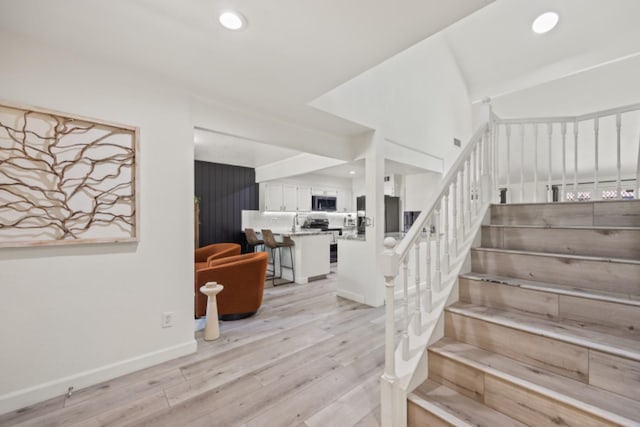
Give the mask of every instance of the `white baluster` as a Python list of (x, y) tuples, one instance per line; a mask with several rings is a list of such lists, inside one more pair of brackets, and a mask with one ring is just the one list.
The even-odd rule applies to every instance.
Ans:
[(548, 136), (548, 172), (547, 195), (547, 202), (553, 202), (553, 194), (551, 182), (552, 174), (552, 131), (553, 127), (551, 122), (547, 124)]
[[(416, 241), (414, 248), (415, 254), (415, 287), (416, 291), (415, 300), (414, 328), (415, 333), (418, 335), (422, 335), (422, 306), (420, 294), (420, 241), (419, 237)], [(430, 312), (430, 307), (426, 307), (427, 311)]]
[(533, 133), (534, 131), (534, 181), (533, 200), (535, 204), (538, 200), (537, 196), (538, 190), (538, 125), (534, 123)]
[[(385, 357), (384, 378), (389, 382), (393, 382), (397, 379), (395, 364), (395, 306), (395, 280), (396, 276), (391, 275), (385, 276)], [(396, 242), (394, 238), (388, 238), (384, 240), (385, 252), (385, 256), (392, 258), (395, 256), (394, 249)], [(397, 268), (395, 268), (393, 274), (397, 274)], [(397, 266), (397, 262), (393, 262), (393, 266)]]
[(467, 226), (467, 232), (463, 235), (466, 240), (467, 234), (470, 230), (472, 221), (471, 220), (471, 186), (470, 179), (471, 165), (470, 158), (465, 162), (466, 166), (466, 172), (465, 176), (466, 180), (465, 184), (466, 190), (466, 195), (465, 199), (466, 209), (465, 207), (466, 215), (466, 220), (468, 220)]
[(453, 224), (452, 231), (452, 252), (454, 259), (457, 259), (458, 251), (458, 245), (457, 230), (458, 226), (457, 217), (457, 184), (458, 180), (457, 179), (458, 173), (456, 173), (456, 177), (452, 184), (452, 220)]
[(507, 203), (510, 203), (512, 200), (510, 184), (510, 171), (511, 159), (510, 155), (511, 137), (511, 125), (506, 125), (506, 153), (507, 157), (506, 170), (506, 175), (507, 181), (506, 179), (507, 197)]
[(524, 169), (525, 165), (524, 160), (524, 143), (525, 135), (524, 124), (521, 124), (520, 128), (521, 134), (521, 147), (520, 180), (520, 202), (523, 203), (524, 201)]
[(476, 215), (478, 214), (483, 202), (482, 183), (482, 176), (483, 166), (482, 162), (483, 156), (484, 138), (481, 138), (476, 149), (477, 169), (477, 178), (476, 201), (477, 199), (476, 208)]
[(441, 249), (440, 251), (441, 244), (440, 239), (441, 241), (440, 214), (440, 208), (438, 205), (442, 202), (438, 201), (436, 204), (437, 207), (434, 212), (434, 222), (436, 225), (436, 239), (435, 268), (435, 275), (434, 279), (433, 288), (435, 292), (439, 292), (441, 289), (442, 280), (441, 269)]
[(475, 166), (476, 168), (475, 155), (475, 150), (472, 150), (470, 154), (470, 205), (469, 226), (471, 229), (475, 215), (476, 209), (475, 205), (476, 201), (475, 195), (476, 185), (475, 178), (476, 180)]
[(444, 262), (444, 270), (447, 275), (450, 270), (449, 244), (449, 221), (448, 216), (449, 194), (448, 188), (445, 192), (443, 199), (443, 204), (444, 212), (443, 216), (444, 224), (443, 228), (444, 248), (444, 252), (443, 256)]
[[(429, 230), (427, 234), (427, 239), (425, 259), (425, 301), (424, 305), (429, 313), (432, 309), (432, 286), (431, 263), (431, 240), (430, 225)], [(432, 224), (432, 217), (428, 217), (426, 224)]]
[(594, 135), (595, 139), (594, 141), (595, 157), (594, 161), (595, 165), (594, 172), (594, 184), (593, 195), (591, 200), (601, 200), (600, 194), (598, 194), (598, 185), (599, 163), (599, 159), (598, 155), (599, 151), (599, 118), (594, 118)]
[(578, 186), (577, 182), (578, 172), (578, 135), (579, 131), (578, 126), (578, 122), (574, 120), (574, 125), (573, 129), (574, 133), (574, 201), (578, 201)]
[(494, 175), (494, 184), (493, 189), (495, 190), (499, 188), (500, 166), (499, 156), (500, 148), (500, 140), (499, 125), (496, 123), (494, 130), (494, 150), (493, 157), (494, 161), (493, 165)]
[(616, 116), (617, 141), (617, 182), (616, 189), (617, 199), (622, 200), (621, 177), (621, 126), (622, 124), (621, 119), (621, 115), (619, 112)]
[(566, 201), (566, 131), (567, 129), (566, 122), (561, 122), (562, 146), (562, 188), (561, 201)]
[(460, 178), (459, 182), (460, 188), (460, 214), (461, 236), (461, 240), (464, 241), (466, 234), (466, 222), (465, 207), (464, 203), (465, 195), (464, 187), (465, 179), (465, 170), (466, 162), (463, 162), (462, 166), (460, 170)]
[(402, 262), (403, 264), (403, 321), (402, 344), (402, 356), (404, 360), (408, 360), (410, 356), (410, 344), (408, 331), (409, 327), (409, 303), (408, 280), (408, 256), (405, 256)]

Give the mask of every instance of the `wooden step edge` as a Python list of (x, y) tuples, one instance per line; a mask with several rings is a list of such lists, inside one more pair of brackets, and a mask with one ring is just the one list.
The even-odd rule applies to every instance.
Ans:
[[(513, 427), (525, 427), (525, 425), (510, 417), (482, 403), (465, 396), (446, 386), (438, 383), (428, 379), (409, 395), (408, 400), (445, 422), (455, 426), (467, 426), (478, 427), (476, 420), (481, 421), (482, 425), (492, 425), (499, 426), (508, 424)], [(428, 394), (433, 390), (438, 394), (434, 396)], [(425, 392), (425, 388), (432, 389)]]
[(475, 427), (475, 426), (451, 414), (433, 402), (424, 398), (415, 392), (411, 392), (407, 397), (408, 400), (427, 412), (444, 422), (454, 426), (465, 427)]
[(502, 229), (509, 228), (516, 229), (514, 228), (537, 229), (549, 229), (560, 230), (564, 229), (573, 230), (592, 230), (596, 231), (600, 230), (605, 231), (640, 231), (640, 227), (636, 226), (579, 226), (557, 225), (534, 225), (520, 224), (522, 225), (514, 224), (488, 224), (486, 225), (482, 225), (482, 227)]
[(590, 201), (570, 202), (569, 201), (563, 202), (533, 202), (511, 203), (506, 204), (496, 203), (491, 204), (491, 207), (495, 206), (499, 207), (506, 206), (527, 206), (531, 205), (535, 206), (544, 205), (558, 206), (575, 205), (601, 204), (604, 203), (619, 203), (640, 204), (640, 199), (632, 199), (630, 200), (594, 200)]
[(612, 292), (598, 291), (593, 289), (570, 287), (553, 283), (545, 282), (532, 281), (504, 276), (500, 276), (483, 273), (478, 273), (470, 272), (458, 275), (460, 278), (522, 288), (523, 289), (576, 297), (620, 304), (640, 307), (640, 297), (626, 294), (620, 294)]
[(598, 257), (582, 255), (565, 254), (549, 252), (539, 252), (496, 248), (478, 247), (470, 249), (473, 251), (489, 252), (504, 253), (520, 255), (525, 255), (568, 259), (573, 260), (591, 261), (615, 263), (625, 264), (640, 265), (640, 260), (626, 259), (606, 257)]
[[(540, 395), (549, 397), (564, 404), (597, 417), (608, 420), (623, 426), (638, 426), (637, 421), (630, 419), (601, 407), (593, 405), (553, 389), (510, 374), (471, 359), (461, 356), (453, 352), (433, 346), (427, 350), (436, 353), (443, 357), (448, 358), (457, 362), (475, 369), (525, 389), (530, 390)], [(514, 362), (527, 367), (533, 370), (544, 370), (540, 368), (534, 368), (522, 362)], [(546, 375), (559, 376), (558, 375), (545, 370)]]
[[(517, 330), (552, 339), (603, 352), (609, 354), (640, 362), (640, 352), (636, 352), (629, 350), (613, 347), (580, 337), (575, 336), (569, 332), (563, 334), (543, 328), (532, 326), (524, 322), (515, 321), (510, 319), (499, 319), (493, 316), (474, 312), (461, 307), (457, 307), (453, 305), (445, 308), (446, 311), (468, 317)], [(519, 314), (524, 317), (528, 316), (535, 317), (529, 314)], [(555, 322), (551, 319), (546, 319), (559, 324), (562, 322)], [(497, 312), (502, 310), (493, 309)], [(508, 312), (514, 314), (514, 312)]]

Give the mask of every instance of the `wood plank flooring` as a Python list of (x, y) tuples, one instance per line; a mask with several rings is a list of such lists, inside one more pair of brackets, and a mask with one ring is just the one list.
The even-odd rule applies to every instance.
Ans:
[(266, 289), (263, 305), (258, 314), (248, 319), (221, 323), (221, 338), (212, 342), (203, 341), (201, 332), (195, 333), (199, 344), (197, 353), (171, 361), (75, 392), (70, 398), (61, 396), (39, 404), (0, 416), (0, 426), (81, 426), (86, 427), (109, 426), (294, 426), (305, 427), (328, 426), (360, 426), (375, 427), (380, 425), (379, 378), (383, 369), (384, 349), (384, 307), (372, 308), (337, 297), (335, 293), (337, 278), (333, 272), (328, 278), (303, 285), (295, 284)]

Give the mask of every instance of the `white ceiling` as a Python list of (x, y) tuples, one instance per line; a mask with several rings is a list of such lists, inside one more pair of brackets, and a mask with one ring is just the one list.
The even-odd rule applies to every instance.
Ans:
[[(0, 28), (8, 29), (94, 58), (119, 62), (174, 79), (190, 87), (192, 94), (252, 110), (258, 110), (306, 126), (344, 135), (362, 131), (361, 127), (307, 106), (309, 102), (334, 87), (494, 0), (458, 0), (451, 2), (436, 0), (405, 0), (400, 3), (393, 0), (279, 0), (275, 2), (262, 0), (139, 0), (117, 1), (91, 0), (5, 0), (0, 3)], [(217, 22), (218, 11), (229, 8), (238, 9), (248, 20), (248, 29), (237, 32), (226, 31)]]
[[(355, 161), (327, 168), (313, 172), (314, 175), (323, 175), (344, 178), (351, 178), (364, 177), (365, 173), (365, 159), (361, 159)], [(407, 175), (427, 173), (435, 173), (431, 170), (425, 169), (387, 159), (384, 160), (384, 175), (390, 175), (394, 174), (401, 175)], [(350, 170), (356, 172), (355, 174), (350, 174)]]
[[(118, 1), (84, 0), (0, 0), (0, 30), (15, 32), (96, 60), (121, 64), (170, 79), (200, 98), (263, 114), (337, 135), (352, 135), (363, 130), (360, 126), (309, 107), (308, 103), (331, 89), (425, 38), (476, 9), (481, 9), (447, 29), (445, 36), (460, 66), (472, 99), (504, 97), (515, 111), (519, 102), (515, 94), (526, 89), (529, 100), (536, 88), (554, 88), (547, 97), (551, 103), (562, 96), (562, 88), (571, 86), (572, 94), (587, 93), (602, 80), (603, 72), (575, 74), (640, 52), (640, 0), (485, 0), (406, 0), (401, 3), (390, 0), (281, 0), (274, 2), (259, 0), (138, 0)], [(297, 154), (294, 150), (268, 150), (265, 144), (219, 134), (216, 145), (209, 149), (196, 145), (196, 158), (222, 159), (222, 153), (228, 153), (225, 162), (259, 166), (267, 160)], [(249, 24), (246, 30), (235, 32), (226, 31), (216, 23), (216, 13), (223, 8), (237, 8), (247, 17)], [(555, 30), (545, 35), (534, 35), (530, 29), (531, 22), (541, 11), (554, 10), (560, 12), (560, 23)], [(637, 73), (620, 71), (625, 62), (616, 62), (617, 77), (626, 76), (611, 86), (637, 85)], [(559, 79), (567, 83), (561, 87), (549, 83)], [(246, 150), (235, 153), (241, 142)]]
[(254, 168), (268, 164), (300, 154), (301, 152), (271, 145), (231, 135), (222, 134), (207, 130), (199, 129), (194, 129), (194, 154), (196, 160)]
[[(572, 75), (626, 56), (640, 52), (640, 26), (637, 21), (640, 14), (640, 0), (499, 0), (453, 25), (445, 31), (445, 35), (464, 75), (471, 99), (476, 101), (486, 97), (494, 98)], [(549, 10), (559, 12), (560, 18), (557, 28), (546, 34), (541, 35), (531, 32), (531, 24), (538, 15)], [(588, 91), (590, 86), (585, 86), (583, 90)]]

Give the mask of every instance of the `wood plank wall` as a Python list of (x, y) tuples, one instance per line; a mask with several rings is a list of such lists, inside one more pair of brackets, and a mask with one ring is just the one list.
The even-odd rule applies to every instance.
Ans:
[(259, 203), (258, 185), (255, 181), (255, 170), (251, 168), (200, 161), (195, 161), (194, 173), (195, 177), (195, 195), (200, 198), (200, 247), (215, 243), (234, 242), (242, 245), (244, 251), (246, 242), (241, 231), (241, 210), (257, 210)]

